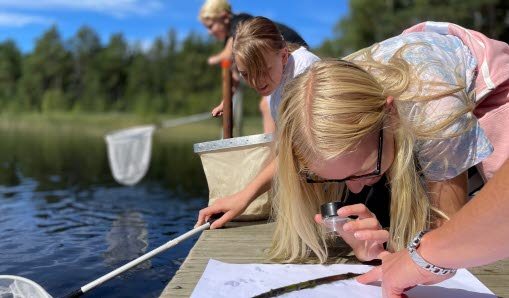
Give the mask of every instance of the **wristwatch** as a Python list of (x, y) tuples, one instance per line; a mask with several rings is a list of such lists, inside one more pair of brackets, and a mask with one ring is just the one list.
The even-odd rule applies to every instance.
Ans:
[(420, 267), (426, 270), (431, 272), (436, 275), (445, 275), (456, 272), (456, 269), (444, 268), (434, 265), (428, 262), (424, 259), (418, 254), (417, 250), (423, 237), (430, 230), (424, 230), (419, 232), (415, 237), (410, 243), (408, 247), (409, 252), (413, 261)]

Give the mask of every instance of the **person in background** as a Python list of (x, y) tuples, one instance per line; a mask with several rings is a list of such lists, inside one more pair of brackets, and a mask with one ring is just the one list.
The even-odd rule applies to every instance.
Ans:
[[(276, 199), (274, 209), (276, 213), (276, 228), (273, 240), (272, 258), (292, 262), (306, 259), (312, 251), (324, 263), (328, 253), (325, 240), (318, 225), (320, 204), (337, 199), (339, 185), (344, 183), (350, 191), (356, 193), (386, 176), (391, 193), (389, 238), (370, 210), (349, 206), (341, 208), (337, 213), (341, 216), (359, 215), (359, 219), (345, 224), (343, 237), (362, 262), (378, 258), (385, 253), (382, 245), (387, 239), (390, 252), (402, 249), (422, 230), (437, 227), (460, 210), (467, 200), (467, 170), (491, 158), (489, 171), (486, 166), (479, 169), (487, 180), (509, 156), (508, 145), (498, 141), (497, 135), (504, 139), (505, 129), (509, 123), (509, 46), (502, 42), (490, 39), (480, 33), (445, 23), (430, 23), (416, 32), (408, 32), (384, 41), (350, 55), (343, 60), (335, 59), (318, 61), (287, 85), (278, 115)], [(491, 116), (496, 119), (496, 125), (490, 121)]]
[[(223, 0), (206, 0), (199, 13), (199, 19), (211, 35), (219, 41), (224, 41), (224, 47), (222, 51), (208, 59), (208, 63), (212, 65), (217, 64), (224, 60), (232, 61), (232, 51), (233, 37), (238, 26), (242, 22), (250, 19), (254, 17), (245, 13), (233, 14), (229, 1)], [(264, 133), (273, 133), (275, 128), (269, 107), (268, 95), (263, 95), (259, 105), (262, 117)], [(294, 30), (280, 23), (275, 23), (278, 29), (286, 42), (301, 46), (308, 48), (307, 44), (301, 36)], [(212, 110), (212, 115), (216, 117), (222, 115), (223, 107), (222, 101), (217, 107)], [(236, 79), (235, 72), (234, 79)]]
[[(276, 113), (283, 94), (283, 90), (287, 83), (315, 62), (319, 61), (318, 57), (310, 52), (303, 46), (289, 42), (283, 38), (276, 23), (264, 17), (254, 17), (239, 24), (233, 39), (232, 49), (236, 68), (245, 81), (262, 95), (269, 97), (272, 116), (276, 119)], [(241, 192), (217, 200), (210, 206), (201, 210), (196, 226), (200, 225), (213, 214), (221, 212), (226, 214), (212, 224), (212, 228), (218, 228), (241, 214), (253, 200), (270, 189), (272, 179), (276, 170), (276, 163), (272, 160)]]
[[(509, 217), (509, 183), (509, 160), (502, 167), (474, 198), (465, 205), (451, 220), (446, 222), (440, 227), (423, 235), (416, 252), (426, 261), (435, 266), (454, 269), (475, 267), (492, 263), (509, 257)], [(383, 298), (391, 298), (402, 297), (402, 293), (406, 290), (420, 284), (433, 284), (450, 278), (452, 274), (440, 276), (423, 269), (413, 260), (410, 253), (405, 249), (392, 254), (388, 252), (382, 254), (382, 265), (357, 278), (359, 282), (367, 284), (377, 280), (382, 280)]]

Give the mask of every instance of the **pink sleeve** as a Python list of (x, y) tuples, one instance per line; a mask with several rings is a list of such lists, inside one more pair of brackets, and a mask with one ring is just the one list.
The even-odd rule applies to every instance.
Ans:
[(432, 22), (428, 22), (420, 23), (403, 31), (403, 34), (414, 32), (434, 32), (445, 35), (452, 35), (458, 37), (469, 49), (478, 62), (478, 75), (476, 81), (476, 94), (479, 101), (483, 99), (492, 91), (497, 87), (509, 79), (509, 48), (508, 44), (500, 41), (488, 38), (482, 33), (464, 28), (455, 24), (442, 22)]
[(478, 62), (477, 70), (476, 87), (477, 106), (474, 112), (479, 119), (480, 124), (495, 149), (495, 151), (478, 165), (484, 179), (489, 179), (500, 167), (509, 155), (509, 134), (505, 133), (509, 118), (509, 47), (507, 43), (491, 39), (476, 31), (466, 29), (452, 23), (424, 22), (403, 31), (403, 34), (414, 32), (435, 32), (441, 34), (452, 35), (458, 37), (469, 49)]

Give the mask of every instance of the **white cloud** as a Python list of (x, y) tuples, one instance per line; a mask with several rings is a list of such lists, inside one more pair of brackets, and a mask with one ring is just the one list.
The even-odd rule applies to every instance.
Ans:
[(39, 10), (63, 10), (92, 11), (99, 12), (119, 17), (123, 17), (127, 15), (146, 15), (152, 12), (156, 11), (162, 7), (162, 1), (158, 0), (15, 0), (0, 0), (0, 8), (9, 8)]
[(8, 13), (0, 12), (0, 27), (22, 27), (27, 25), (36, 24), (51, 24), (54, 20), (47, 18), (43, 17), (24, 14), (12, 13)]

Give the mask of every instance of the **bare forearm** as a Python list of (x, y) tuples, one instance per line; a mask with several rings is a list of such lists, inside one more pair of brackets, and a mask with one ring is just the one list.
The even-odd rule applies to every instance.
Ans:
[(464, 268), (484, 265), (509, 256), (509, 183), (509, 160), (504, 165), (484, 188), (449, 221), (439, 228), (425, 235), (420, 248), (420, 252), (425, 259), (434, 264), (450, 268)]

